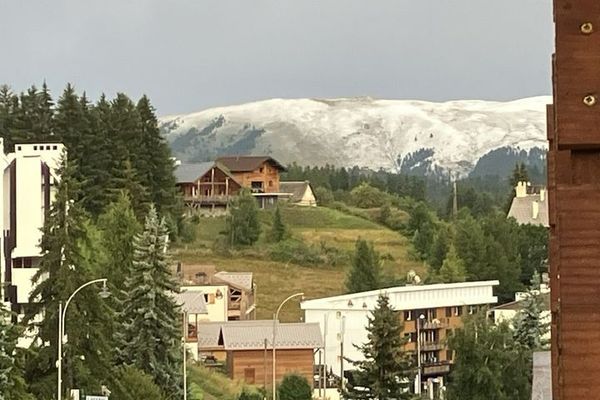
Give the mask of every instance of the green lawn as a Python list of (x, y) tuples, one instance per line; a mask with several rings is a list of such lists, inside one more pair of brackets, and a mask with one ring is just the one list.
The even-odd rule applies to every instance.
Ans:
[[(219, 218), (202, 218), (199, 223), (196, 241), (192, 244), (178, 246), (174, 248), (174, 259), (187, 263), (216, 265), (218, 270), (253, 272), (257, 288), (257, 318), (270, 319), (275, 309), (281, 301), (290, 294), (303, 291), (307, 299), (343, 294), (345, 276), (348, 264), (335, 267), (322, 265), (306, 267), (289, 263), (269, 261), (268, 246), (263, 234), (257, 244), (252, 247), (235, 251), (228, 257), (216, 254), (212, 251), (212, 243), (225, 226), (225, 218)], [(307, 244), (323, 244), (349, 252), (353, 251), (356, 239), (360, 237), (373, 242), (375, 247), (384, 258), (384, 270), (387, 276), (404, 276), (408, 270), (413, 269), (420, 273), (425, 273), (423, 263), (412, 260), (409, 256), (410, 243), (405, 237), (371, 221), (326, 208), (285, 207), (281, 209), (282, 218), (294, 237), (302, 239)], [(301, 321), (302, 314), (297, 302), (293, 302), (282, 309), (281, 318), (286, 321)], [(260, 216), (264, 231), (268, 229), (270, 222), (270, 212), (261, 211)]]

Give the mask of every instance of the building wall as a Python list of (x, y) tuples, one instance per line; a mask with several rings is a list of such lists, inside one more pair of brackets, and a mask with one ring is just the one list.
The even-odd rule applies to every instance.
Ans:
[[(198, 315), (198, 321), (208, 321), (212, 322), (227, 321), (228, 317), (228, 286), (220, 285), (198, 285), (196, 286), (182, 286), (180, 290), (195, 291), (201, 291), (205, 296), (206, 307), (209, 314)], [(218, 291), (222, 295), (218, 296)]]
[(251, 188), (253, 181), (263, 183), (263, 191), (266, 193), (279, 193), (279, 184), (280, 180), (279, 175), (279, 170), (271, 163), (265, 162), (257, 169), (250, 172), (237, 172), (233, 174), (237, 181), (245, 188)]
[[(236, 350), (234, 351), (228, 351), (228, 356), (229, 374), (232, 379), (238, 379), (259, 386), (267, 385), (267, 389), (272, 382), (272, 350)], [(287, 373), (297, 373), (305, 377), (312, 387), (313, 381), (313, 349), (276, 349), (276, 381), (280, 382)], [(266, 383), (265, 380), (265, 371), (266, 373)]]
[[(305, 311), (305, 322), (318, 322), (324, 335), (325, 347), (325, 362), (339, 377), (342, 366), (346, 371), (354, 368), (347, 362), (342, 363), (341, 355), (343, 342), (343, 356), (354, 361), (363, 360), (363, 355), (355, 346), (368, 342), (366, 327), (368, 323), (367, 318), (375, 307), (379, 292), (375, 291), (322, 299), (310, 300), (302, 303), (302, 307)], [(415, 318), (423, 312), (430, 323), (435, 319), (439, 320), (439, 325), (434, 329), (424, 329), (424, 331), (437, 331), (437, 341), (442, 344), (448, 333), (447, 329), (453, 330), (461, 325), (460, 316), (468, 314), (470, 306), (477, 306), (493, 304), (497, 301), (492, 292), (494, 283), (484, 284), (468, 284), (461, 285), (432, 285), (428, 291), (425, 286), (419, 286), (402, 291), (395, 291), (391, 287), (388, 294), (391, 306), (398, 311), (398, 318), (404, 322), (404, 334), (416, 333)], [(448, 355), (445, 347), (440, 347), (435, 355), (439, 363), (448, 360)], [(450, 317), (446, 317), (447, 307), (460, 309), (460, 315), (455, 315), (453, 310)], [(406, 320), (404, 311), (412, 311), (411, 320)], [(416, 350), (415, 342), (406, 345), (408, 350)], [(432, 312), (426, 312), (431, 309), (435, 309), (435, 318)], [(318, 361), (318, 354), (314, 357)]]

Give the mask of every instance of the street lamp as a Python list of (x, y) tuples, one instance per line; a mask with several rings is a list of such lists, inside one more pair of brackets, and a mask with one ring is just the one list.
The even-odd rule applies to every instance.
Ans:
[(416, 323), (417, 345), (417, 366), (418, 370), (417, 381), (418, 384), (417, 389), (417, 394), (421, 395), (422, 388), (421, 379), (422, 381), (421, 361), (421, 357), (420, 353), (421, 351), (420, 328), (421, 322), (425, 319), (425, 315), (421, 314), (415, 322)]
[(65, 327), (65, 320), (66, 312), (70, 303), (74, 297), (79, 291), (88, 286), (93, 284), (102, 282), (103, 284), (102, 289), (98, 295), (102, 298), (106, 298), (110, 296), (110, 293), (106, 285), (108, 279), (104, 278), (96, 279), (83, 284), (73, 292), (66, 302), (63, 310), (62, 302), (59, 302), (58, 327), (58, 352), (57, 367), (58, 371), (57, 384), (57, 399), (61, 400), (62, 396), (62, 345), (64, 337)]
[(279, 312), (285, 303), (295, 297), (304, 296), (304, 292), (299, 292), (291, 295), (281, 302), (273, 318), (272, 346), (272, 382), (273, 400), (276, 400), (276, 341), (275, 343), (276, 335), (276, 323), (278, 319)]

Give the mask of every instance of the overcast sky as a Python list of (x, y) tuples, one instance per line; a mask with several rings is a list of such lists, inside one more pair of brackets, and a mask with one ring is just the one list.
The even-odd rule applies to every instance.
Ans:
[(46, 80), (56, 96), (68, 81), (95, 100), (102, 91), (111, 96), (120, 91), (136, 98), (143, 93), (148, 94), (161, 115), (196, 111), (213, 106), (234, 104), (269, 98), (372, 96), (376, 98), (442, 100), (470, 98), (504, 100), (551, 93), (550, 70), (553, 36), (551, 0), (201, 0), (99, 0), (94, 2), (77, 0), (27, 1), (0, 0), (0, 81), (19, 91)]

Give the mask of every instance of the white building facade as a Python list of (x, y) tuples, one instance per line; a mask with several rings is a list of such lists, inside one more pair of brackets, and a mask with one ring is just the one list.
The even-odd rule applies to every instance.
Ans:
[[(54, 198), (54, 189), (58, 180), (57, 172), (65, 147), (58, 143), (38, 143), (36, 144), (15, 144), (14, 152), (8, 154), (0, 153), (0, 166), (3, 172), (3, 178), (0, 182), (0, 192), (3, 196), (2, 211), (0, 215), (0, 223), (3, 231), (0, 260), (2, 297), (5, 305), (21, 319), (24, 306), (28, 303), (33, 287), (32, 278), (37, 273), (41, 252), (40, 245), (45, 215)], [(27, 346), (27, 339), (22, 339), (20, 345)], [(0, 148), (4, 147), (0, 138)]]
[[(327, 370), (331, 370), (336, 376), (341, 376), (342, 372), (355, 369), (350, 361), (359, 361), (365, 359), (357, 347), (368, 341), (367, 333), (368, 318), (376, 306), (380, 294), (387, 295), (391, 306), (399, 313), (399, 319), (403, 314), (405, 332), (414, 328), (416, 315), (422, 312), (427, 315), (422, 328), (434, 324), (448, 328), (458, 327), (455, 321), (461, 319), (454, 316), (472, 312), (471, 310), (497, 303), (497, 298), (493, 294), (493, 287), (499, 284), (498, 280), (460, 283), (404, 286), (305, 301), (300, 304), (305, 313), (305, 321), (319, 323), (324, 336), (324, 353), (315, 355), (315, 363), (324, 360)], [(452, 312), (452, 321), (445, 322), (442, 313)], [(423, 330), (420, 335), (426, 335)], [(432, 312), (434, 316), (429, 318)]]

